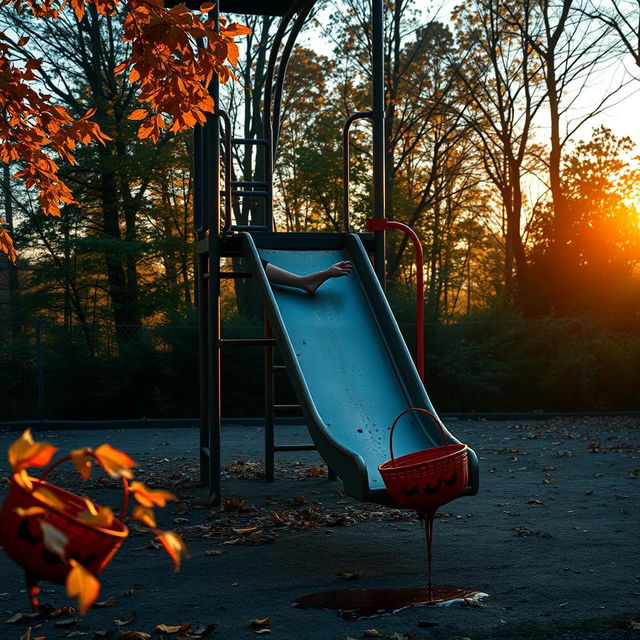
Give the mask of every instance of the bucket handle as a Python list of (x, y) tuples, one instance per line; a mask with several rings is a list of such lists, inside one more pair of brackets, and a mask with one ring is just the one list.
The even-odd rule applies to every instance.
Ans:
[[(129, 484), (127, 479), (123, 476), (121, 476), (123, 495), (119, 517), (119, 519), (123, 522), (126, 516), (129, 498)], [(39, 477), (39, 479), (44, 481), (48, 475), (60, 465), (72, 459), (72, 455), (68, 454), (46, 467)], [(98, 458), (94, 452), (90, 449), (86, 449), (84, 453), (99, 462)]]
[(449, 443), (448, 442), (444, 430), (444, 426), (441, 420), (433, 413), (426, 409), (419, 407), (412, 407), (402, 411), (395, 419), (390, 430), (389, 443), (392, 466), (395, 466), (395, 460), (393, 450), (393, 435), (396, 425), (402, 416), (411, 411), (417, 411), (428, 415), (435, 421), (439, 428), (443, 439), (444, 445), (448, 452)]

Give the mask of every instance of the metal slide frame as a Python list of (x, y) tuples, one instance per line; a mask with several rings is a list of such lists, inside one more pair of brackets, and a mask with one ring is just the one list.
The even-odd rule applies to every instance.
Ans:
[[(272, 324), (275, 336), (282, 343), (286, 338), (270, 303), (266, 305), (272, 322), (265, 317), (265, 333), (262, 339), (222, 340), (220, 329), (220, 284), (222, 279), (256, 277), (266, 296), (264, 270), (255, 268), (255, 256), (246, 233), (262, 234), (260, 241), (294, 243), (297, 250), (313, 249), (319, 241), (357, 243), (358, 249), (350, 249), (356, 262), (366, 258), (367, 269), (361, 264), (359, 269), (375, 282), (369, 285), (378, 308), (375, 312), (386, 318), (389, 313), (385, 297), (385, 179), (384, 46), (384, 15), (383, 0), (372, 0), (372, 102), (370, 111), (354, 114), (347, 119), (343, 132), (344, 147), (345, 231), (349, 232), (348, 209), (349, 167), (348, 146), (349, 128), (355, 120), (364, 117), (372, 121), (373, 195), (373, 232), (362, 239), (365, 248), (355, 236), (336, 234), (309, 234), (305, 237), (282, 233), (273, 235), (273, 177), (278, 145), (282, 95), (288, 62), (298, 36), (317, 0), (219, 0), (212, 12), (215, 18), (225, 11), (249, 14), (282, 16), (267, 63), (263, 115), (264, 130), (256, 139), (234, 138), (229, 117), (220, 105), (219, 83), (215, 76), (210, 86), (210, 93), (216, 106), (215, 114), (207, 114), (206, 124), (194, 131), (194, 223), (196, 234), (196, 292), (199, 312), (200, 484), (208, 487), (216, 505), (221, 503), (221, 396), (220, 373), (221, 349), (260, 345), (265, 348), (265, 464), (267, 481), (273, 480), (275, 451), (309, 450), (313, 445), (291, 446), (274, 444), (274, 373), (284, 368), (273, 364), (272, 348), (279, 343), (271, 334)], [(231, 181), (232, 144), (254, 145), (263, 151), (265, 180), (254, 182)], [(350, 464), (329, 464), (338, 468), (352, 495), (367, 500), (384, 501), (384, 492), (370, 490), (364, 479), (367, 470), (352, 464), (352, 454), (345, 451), (343, 458), (351, 460)], [(264, 197), (265, 218), (263, 223), (243, 227), (232, 224), (232, 197)], [(221, 258), (247, 255), (250, 250), (253, 261), (253, 273), (221, 271)], [(337, 444), (324, 452), (324, 440), (316, 435), (321, 432), (311, 427), (312, 437), (323, 455), (334, 456), (341, 449)], [(309, 412), (309, 402), (300, 402), (308, 421), (319, 424)], [(398, 349), (407, 351), (399, 332), (392, 339)], [(475, 475), (467, 493), (477, 491), (477, 464), (472, 471)], [(295, 389), (306, 398), (301, 384), (293, 376)], [(372, 254), (375, 263), (373, 273), (366, 252)], [(188, 0), (191, 7), (200, 0)], [(220, 194), (225, 198), (223, 211)], [(293, 364), (288, 360), (289, 374)]]

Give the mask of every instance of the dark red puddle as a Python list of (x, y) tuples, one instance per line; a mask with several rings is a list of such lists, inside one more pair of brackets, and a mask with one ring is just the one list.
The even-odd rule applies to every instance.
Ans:
[(434, 606), (451, 604), (455, 602), (470, 599), (476, 600), (487, 595), (478, 591), (449, 586), (432, 586), (432, 555), (433, 525), (435, 510), (417, 513), (424, 527), (427, 551), (427, 586), (395, 589), (374, 589), (370, 588), (333, 590), (311, 594), (297, 599), (292, 603), (295, 608), (314, 608), (336, 610), (342, 618), (354, 620), (391, 614), (413, 606)]
[(311, 594), (297, 599), (293, 603), (293, 607), (304, 608), (315, 608), (336, 610), (342, 618), (353, 620), (391, 614), (413, 606), (430, 606), (446, 604), (456, 600), (475, 599), (484, 595), (472, 590), (448, 586), (424, 586), (395, 589), (353, 589), (333, 590)]

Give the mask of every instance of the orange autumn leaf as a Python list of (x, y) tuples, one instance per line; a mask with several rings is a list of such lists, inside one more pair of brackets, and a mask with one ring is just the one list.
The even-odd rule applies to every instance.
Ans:
[(46, 513), (46, 511), (43, 507), (35, 506), (24, 508), (20, 507), (14, 508), (14, 512), (18, 514), (19, 516), (24, 518), (39, 515)]
[(44, 466), (48, 464), (57, 450), (57, 448), (48, 443), (41, 442), (37, 443), (33, 441), (30, 429), (26, 429), (18, 440), (14, 441), (9, 448), (8, 457), (9, 463), (14, 473), (18, 473), (22, 470), (32, 466)]
[(7, 224), (5, 220), (0, 220), (0, 251), (6, 254), (10, 261), (15, 264), (17, 258), (17, 254), (14, 246), (13, 241), (7, 230), (2, 227)]
[(91, 476), (91, 471), (93, 459), (87, 453), (87, 448), (73, 450), (70, 454), (72, 461), (83, 480), (88, 480)]
[(155, 528), (156, 526), (155, 516), (152, 509), (141, 505), (137, 505), (133, 508), (131, 518), (135, 520), (139, 520), (151, 528)]
[(105, 472), (113, 478), (118, 478), (123, 477), (130, 480), (134, 475), (130, 469), (138, 464), (126, 454), (116, 449), (105, 443), (99, 446), (94, 452), (98, 462)]
[(111, 527), (114, 519), (114, 515), (112, 509), (107, 506), (101, 506), (97, 505), (84, 496), (83, 500), (86, 506), (86, 509), (79, 513), (77, 517), (87, 524), (98, 527), (107, 528)]
[(100, 583), (88, 570), (75, 560), (71, 558), (70, 563), (72, 567), (66, 579), (66, 591), (68, 596), (72, 597), (77, 596), (80, 615), (84, 615), (96, 600), (100, 591)]
[(178, 572), (180, 568), (181, 564), (182, 555), (188, 556), (186, 545), (180, 536), (174, 532), (166, 531), (156, 531), (157, 537), (173, 561), (174, 563), (174, 571)]
[(20, 472), (13, 474), (13, 479), (18, 485), (27, 490), (30, 491), (33, 489), (33, 479), (28, 473), (25, 468), (20, 471)]
[(60, 510), (64, 510), (65, 506), (63, 502), (50, 490), (45, 487), (37, 487), (33, 492), (33, 496), (37, 498), (48, 506), (53, 507)]
[(167, 500), (175, 500), (176, 496), (169, 492), (162, 490), (154, 490), (150, 489), (142, 482), (135, 481), (130, 484), (130, 489), (138, 503), (145, 507), (153, 507), (154, 505), (164, 507)]
[(135, 109), (128, 117), (128, 119), (133, 121), (138, 120), (142, 120), (146, 118), (149, 114), (149, 111), (146, 109)]

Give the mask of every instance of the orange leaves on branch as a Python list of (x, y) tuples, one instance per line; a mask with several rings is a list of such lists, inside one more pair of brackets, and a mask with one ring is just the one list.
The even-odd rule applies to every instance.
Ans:
[(123, 477), (130, 480), (133, 476), (132, 468), (138, 464), (125, 453), (118, 450), (105, 443), (97, 448), (94, 453), (98, 462), (105, 472), (113, 478), (119, 478)]
[(93, 459), (87, 452), (87, 448), (73, 450), (70, 454), (71, 459), (76, 468), (83, 480), (88, 480), (91, 476), (92, 463)]
[(226, 20), (220, 18), (220, 29), (216, 32), (216, 21), (209, 13), (214, 6), (213, 2), (204, 4), (199, 13), (190, 12), (183, 3), (167, 9), (157, 0), (129, 0), (127, 16), (124, 23), (124, 40), (133, 42), (130, 59), (116, 68), (119, 72), (130, 66), (129, 81), (140, 83), (139, 100), (150, 105), (147, 115), (142, 108), (130, 115), (131, 120), (142, 120), (138, 133), (139, 138), (157, 141), (163, 129), (167, 128), (172, 132), (182, 131), (196, 124), (205, 124), (205, 113), (213, 113), (214, 103), (207, 90), (214, 73), (224, 83), (233, 75), (226, 63), (237, 64), (238, 50), (233, 38), (251, 32), (247, 27), (234, 23), (227, 26)]
[(69, 562), (72, 567), (66, 579), (66, 591), (68, 596), (72, 597), (77, 596), (80, 614), (84, 615), (95, 601), (99, 595), (100, 589), (100, 584), (96, 578), (76, 560), (72, 559)]
[(137, 505), (133, 508), (131, 518), (142, 522), (151, 528), (155, 528), (157, 526), (153, 509), (145, 507), (141, 505)]
[[(40, 66), (40, 60), (29, 59), (22, 70), (11, 63), (9, 39), (0, 31), (0, 112), (4, 113), (0, 121), (0, 161), (5, 163), (16, 162), (21, 164), (22, 168), (14, 174), (15, 178), (22, 179), (28, 189), (37, 188), (39, 204), (46, 215), (59, 216), (61, 204), (75, 202), (71, 192), (58, 175), (58, 165), (53, 158), (58, 158), (75, 164), (73, 152), (77, 144), (85, 145), (95, 141), (103, 143), (109, 139), (101, 131), (97, 123), (89, 121), (92, 111), (75, 120), (62, 106), (50, 104), (50, 97), (35, 90), (32, 85), (37, 81), (36, 71)], [(28, 2), (34, 14), (43, 17), (57, 17), (54, 2)], [(6, 231), (0, 229), (0, 249), (15, 261), (15, 251)], [(14, 46), (24, 46), (28, 40), (21, 38)], [(4, 0), (0, 6), (10, 3)], [(12, 3), (20, 6), (19, 0)]]
[[(183, 3), (167, 9), (162, 0), (52, 0), (0, 0), (0, 7), (11, 6), (18, 12), (27, 8), (38, 18), (57, 19), (63, 7), (70, 6), (78, 20), (82, 19), (88, 4), (93, 5), (101, 15), (110, 16), (125, 5), (124, 40), (131, 43), (131, 57), (114, 68), (117, 74), (130, 67), (129, 80), (140, 84), (139, 100), (149, 105), (149, 109), (136, 109), (129, 119), (141, 121), (137, 137), (157, 142), (163, 129), (178, 132), (206, 122), (206, 113), (214, 113), (214, 103), (207, 89), (214, 74), (224, 83), (234, 76), (227, 64), (235, 65), (239, 59), (235, 38), (251, 32), (247, 27), (219, 18), (219, 26), (209, 13), (216, 4), (212, 2), (203, 3), (199, 12), (191, 12)], [(10, 46), (25, 47), (29, 38), (20, 38), (15, 44), (0, 31), (0, 111), (4, 116), (0, 121), (0, 160), (5, 163), (18, 162), (23, 166), (13, 177), (24, 180), (27, 188), (37, 188), (39, 205), (46, 215), (59, 216), (61, 205), (75, 203), (71, 191), (58, 175), (58, 159), (75, 165), (75, 146), (98, 142), (104, 144), (109, 139), (90, 118), (92, 111), (79, 118), (72, 117), (63, 107), (50, 104), (49, 97), (32, 88), (41, 61), (29, 58), (22, 70), (10, 63)], [(0, 250), (15, 262), (16, 254), (9, 233), (0, 227)]]
[(10, 445), (8, 453), (8, 460), (13, 472), (18, 473), (29, 467), (36, 466), (44, 466), (48, 464), (57, 450), (55, 446), (42, 442), (34, 443), (30, 429), (26, 429), (18, 440), (15, 441)]

